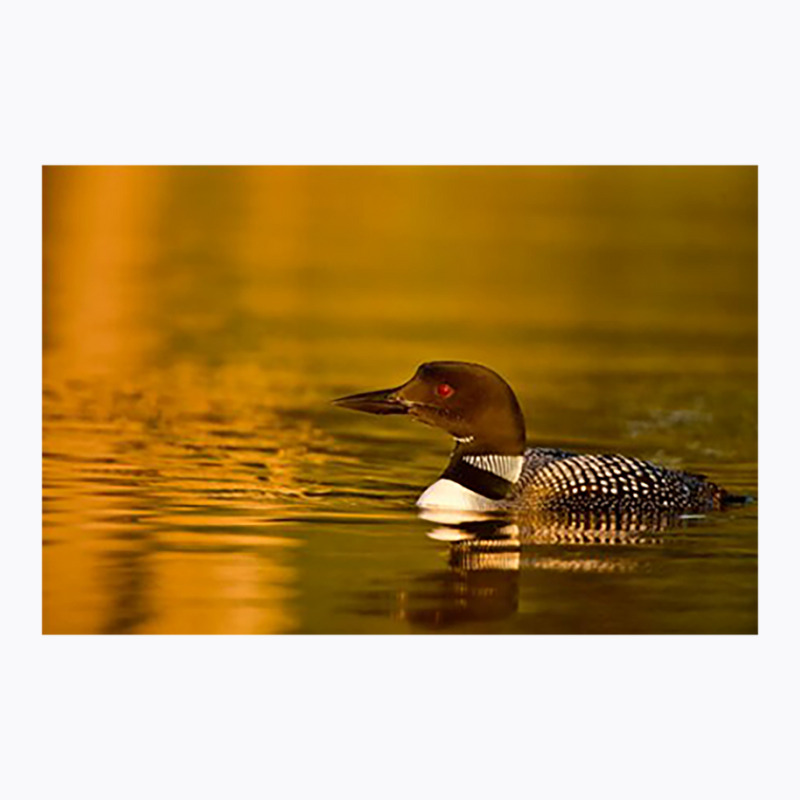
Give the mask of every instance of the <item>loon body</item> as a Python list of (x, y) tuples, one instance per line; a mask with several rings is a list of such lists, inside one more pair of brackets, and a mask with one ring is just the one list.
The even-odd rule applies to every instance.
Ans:
[(620, 455), (581, 455), (550, 448), (529, 448), (525, 446), (525, 423), (516, 395), (500, 375), (479, 364), (452, 361), (422, 364), (409, 382), (395, 388), (347, 396), (334, 401), (338, 406), (376, 414), (404, 414), (449, 432), (456, 444), (443, 474), (418, 498), (417, 505), (425, 509), (485, 512), (611, 512), (672, 514), (721, 508), (728, 494), (702, 476), (669, 469), (637, 458)]

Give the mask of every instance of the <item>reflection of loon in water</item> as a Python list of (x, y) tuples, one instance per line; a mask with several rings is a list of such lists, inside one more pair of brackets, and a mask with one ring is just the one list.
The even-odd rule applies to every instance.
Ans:
[(640, 459), (621, 455), (580, 455), (550, 448), (526, 448), (524, 418), (512, 388), (495, 372), (480, 365), (461, 362), (433, 362), (421, 365), (411, 380), (398, 387), (343, 397), (333, 402), (345, 408), (376, 414), (403, 414), (447, 431), (456, 441), (448, 466), (439, 479), (424, 492), (417, 502), (420, 507), (459, 510), (521, 512), (552, 510), (561, 512), (592, 511), (643, 513), (671, 513), (717, 509), (730, 502), (741, 501), (701, 476), (669, 469)]
[(393, 615), (423, 628), (441, 629), (461, 624), (503, 620), (518, 612), (521, 573), (540, 571), (552, 574), (567, 573), (593, 575), (635, 573), (649, 568), (653, 549), (669, 540), (663, 535), (670, 529), (691, 524), (692, 518), (663, 515), (607, 514), (575, 513), (570, 515), (545, 513), (512, 519), (491, 518), (485, 515), (447, 513), (424, 510), (419, 516), (439, 525), (428, 533), (431, 538), (448, 544), (448, 570), (427, 575), (395, 597)]

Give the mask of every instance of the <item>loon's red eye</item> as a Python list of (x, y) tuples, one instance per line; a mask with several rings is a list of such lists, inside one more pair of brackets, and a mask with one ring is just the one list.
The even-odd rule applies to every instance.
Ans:
[(449, 397), (453, 394), (455, 390), (450, 385), (445, 383), (441, 383), (436, 387), (436, 391), (437, 395), (445, 399)]

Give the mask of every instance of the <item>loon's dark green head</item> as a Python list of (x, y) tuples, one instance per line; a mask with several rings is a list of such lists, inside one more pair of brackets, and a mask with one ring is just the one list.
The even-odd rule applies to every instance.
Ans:
[(335, 404), (345, 408), (376, 414), (406, 414), (417, 420), (444, 430), (457, 440), (459, 452), (477, 454), (522, 455), (525, 445), (525, 428), (523, 415), (513, 391), (503, 378), (491, 369), (478, 364), (452, 361), (422, 363), (411, 380), (402, 385), (394, 388), (352, 395), (334, 400)]

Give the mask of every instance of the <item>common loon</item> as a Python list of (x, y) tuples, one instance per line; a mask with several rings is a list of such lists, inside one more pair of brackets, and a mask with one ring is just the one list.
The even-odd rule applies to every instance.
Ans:
[(454, 438), (455, 446), (445, 471), (416, 501), (424, 509), (485, 512), (609, 512), (673, 514), (719, 509), (728, 501), (740, 500), (699, 475), (668, 469), (638, 458), (620, 455), (582, 455), (551, 448), (526, 448), (524, 418), (513, 390), (500, 375), (483, 365), (455, 361), (441, 361), (422, 364), (410, 381), (394, 388), (351, 395), (332, 401), (340, 407), (376, 414), (406, 414), (419, 421), (445, 430)]

